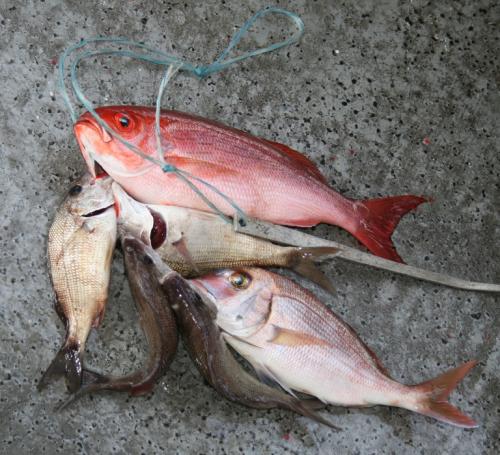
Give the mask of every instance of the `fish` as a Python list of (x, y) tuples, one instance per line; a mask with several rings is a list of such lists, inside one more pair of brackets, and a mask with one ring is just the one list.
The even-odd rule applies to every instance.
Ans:
[(335, 256), (339, 251), (335, 248), (327, 247), (307, 248), (279, 246), (271, 242), (236, 232), (231, 225), (215, 214), (182, 207), (143, 204), (132, 199), (118, 184), (113, 183), (112, 188), (116, 203), (115, 208), (118, 215), (118, 225), (127, 232), (153, 248), (168, 265), (184, 277), (200, 276), (216, 269), (250, 266), (277, 267), (287, 267), (308, 278), (330, 292), (335, 291), (329, 279), (315, 265), (312, 260)]
[(82, 376), (82, 358), (87, 338), (92, 327), (98, 327), (103, 318), (108, 295), (111, 263), (117, 236), (117, 227), (113, 196), (111, 190), (112, 180), (107, 175), (97, 179), (86, 173), (72, 185), (57, 212), (48, 234), (48, 260), (51, 278), (56, 297), (55, 308), (58, 315), (66, 326), (66, 337), (64, 343), (39, 382), (38, 389), (42, 389), (53, 379), (64, 375), (69, 391), (74, 392), (81, 386)]
[(299, 152), (283, 144), (256, 137), (245, 132), (199, 116), (170, 110), (161, 110), (160, 125), (162, 156), (159, 155), (155, 133), (155, 108), (136, 106), (106, 106), (97, 108), (96, 112), (109, 129), (142, 151), (149, 159), (140, 156), (100, 125), (89, 112), (85, 112), (74, 125), (74, 133), (90, 172), (95, 172), (96, 162), (136, 200), (148, 204), (180, 206), (205, 211), (211, 210), (199, 195), (175, 173), (163, 171), (161, 166), (150, 159), (157, 159), (183, 171), (192, 184), (225, 214), (233, 217), (236, 208), (212, 188), (224, 194), (248, 216), (276, 224), (300, 227), (309, 227), (322, 223), (338, 226), (348, 231), (375, 255), (398, 262), (403, 262), (390, 238), (402, 216), (430, 199), (422, 196), (409, 195), (363, 200), (356, 200), (343, 196), (334, 190), (313, 162)]
[(163, 376), (168, 369), (177, 351), (178, 339), (177, 326), (173, 312), (156, 276), (151, 270), (151, 265), (148, 261), (148, 256), (144, 254), (140, 241), (123, 233), (121, 237), (121, 244), (127, 276), (132, 295), (139, 314), (141, 325), (146, 336), (149, 348), (149, 358), (146, 366), (130, 374), (120, 377), (112, 377), (84, 368), (83, 375), (83, 386), (62, 405), (61, 409), (65, 408), (82, 395), (102, 390), (109, 390), (127, 392), (132, 396), (144, 395), (152, 391), (158, 379)]
[(323, 407), (322, 403), (314, 399), (299, 399), (267, 385), (248, 373), (237, 361), (222, 338), (221, 333), (214, 320), (214, 309), (209, 306), (182, 276), (166, 265), (152, 248), (136, 240), (135, 246), (144, 252), (144, 267), (154, 271), (175, 315), (179, 330), (185, 346), (199, 372), (212, 387), (226, 399), (252, 408), (263, 409), (280, 408), (293, 411), (336, 429), (335, 425), (320, 415), (317, 410)]
[(328, 404), (339, 406), (371, 406), (380, 405), (400, 407), (462, 428), (473, 428), (478, 425), (475, 421), (448, 402), (449, 395), (459, 382), (477, 362), (472, 360), (433, 379), (416, 385), (404, 385), (392, 378), (374, 353), (358, 336), (353, 329), (311, 293), (286, 277), (259, 268), (249, 268), (240, 270), (223, 270), (190, 281), (197, 289), (216, 309), (216, 323), (221, 329), (224, 339), (244, 358), (252, 365), (259, 377), (276, 383), (291, 394), (298, 392), (307, 393)]

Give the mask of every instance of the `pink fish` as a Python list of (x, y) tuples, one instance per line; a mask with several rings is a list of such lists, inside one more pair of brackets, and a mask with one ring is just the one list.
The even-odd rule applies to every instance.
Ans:
[[(347, 198), (334, 191), (312, 161), (300, 153), (282, 144), (269, 141), (207, 119), (175, 111), (163, 111), (161, 115), (161, 135), (165, 161), (215, 187), (238, 205), (248, 216), (278, 224), (303, 227), (324, 223), (339, 226), (351, 233), (375, 255), (402, 262), (391, 240), (391, 236), (401, 217), (425, 201), (424, 197), (408, 195), (360, 201)], [(207, 211), (207, 205), (186, 183), (173, 173), (166, 173), (157, 165), (140, 157), (121, 142), (106, 132), (88, 112), (80, 117), (74, 128), (82, 153), (91, 172), (95, 174), (96, 162), (134, 198), (144, 203), (179, 206)], [(155, 112), (153, 108), (129, 106), (112, 106), (95, 109), (101, 118), (115, 132), (150, 156), (157, 156), (157, 146), (154, 132)], [(235, 209), (228, 202), (202, 184), (193, 180), (194, 184), (227, 215), (234, 215)]]
[(191, 281), (203, 295), (213, 303), (217, 309), (216, 322), (223, 331), (225, 340), (238, 352), (251, 363), (261, 378), (274, 381), (290, 392), (299, 391), (316, 397), (326, 403), (343, 406), (366, 406), (383, 405), (404, 408), (458, 426), (468, 428), (478, 426), (475, 422), (447, 401), (449, 395), (459, 382), (477, 362), (470, 361), (431, 380), (415, 385), (404, 385), (391, 378), (374, 353), (365, 345), (351, 328), (309, 292), (287, 278), (262, 269), (251, 268), (239, 271), (224, 270)]

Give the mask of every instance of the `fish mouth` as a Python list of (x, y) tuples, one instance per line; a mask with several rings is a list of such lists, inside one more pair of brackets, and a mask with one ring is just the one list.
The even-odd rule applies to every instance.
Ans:
[(201, 302), (207, 307), (213, 318), (217, 318), (218, 313), (218, 309), (216, 303), (217, 301), (215, 297), (206, 286), (205, 287), (201, 281), (195, 279), (188, 280), (191, 287), (196, 293), (200, 299), (200, 303)]
[(112, 137), (97, 121), (92, 118), (80, 118), (75, 125), (75, 129), (81, 129), (83, 126), (83, 129), (88, 128), (92, 130), (99, 135), (100, 139), (105, 143), (112, 141)]
[(141, 166), (136, 169), (128, 169), (127, 164), (123, 162), (123, 157), (116, 150), (112, 151), (109, 142), (113, 141), (113, 138), (107, 130), (94, 120), (87, 111), (74, 125), (74, 132), (83, 157), (92, 178), (97, 179), (110, 174), (105, 169), (109, 170), (114, 177), (139, 177), (151, 171), (158, 164), (146, 162)]
[(89, 144), (87, 139), (84, 137), (82, 143), (83, 144), (82, 149), (82, 154), (87, 165), (87, 167), (91, 175), (95, 179), (100, 179), (108, 176), (109, 174), (107, 172), (95, 158), (93, 153), (92, 148)]
[(108, 175), (101, 165), (96, 161), (94, 149), (91, 142), (91, 138), (96, 136), (104, 143), (110, 142), (112, 138), (107, 131), (94, 121), (93, 119), (81, 118), (76, 123), (74, 127), (74, 131), (84, 159), (91, 175), (95, 179), (101, 178)]
[(92, 211), (86, 214), (83, 214), (82, 217), (89, 218), (89, 217), (93, 217), (101, 215), (107, 212), (111, 209), (115, 210), (114, 209), (115, 204), (111, 204), (111, 205)]
[(95, 178), (98, 179), (106, 177), (109, 175), (104, 169), (98, 162), (94, 160), (94, 168)]
[(216, 301), (217, 300), (215, 296), (211, 291), (201, 280), (195, 279), (190, 279), (189, 281), (193, 284), (196, 289), (205, 296), (212, 302), (210, 303), (215, 303)]

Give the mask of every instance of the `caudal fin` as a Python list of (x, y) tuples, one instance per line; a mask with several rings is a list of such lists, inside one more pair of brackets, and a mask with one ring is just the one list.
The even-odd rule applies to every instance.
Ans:
[(49, 382), (62, 376), (66, 377), (66, 382), (69, 392), (75, 392), (81, 386), (82, 378), (82, 364), (79, 347), (77, 343), (70, 342), (66, 342), (57, 354), (43, 375), (39, 382), (37, 387), (39, 391), (46, 387), (49, 383)]
[(369, 251), (375, 255), (398, 262), (403, 262), (392, 242), (391, 237), (400, 220), (405, 214), (414, 209), (422, 203), (429, 201), (425, 197), (409, 195), (400, 196), (360, 201), (355, 203), (356, 214), (360, 217), (357, 227), (352, 234), (369, 249)]
[(476, 365), (477, 361), (473, 360), (445, 373), (434, 379), (415, 386), (415, 388), (421, 390), (422, 394), (422, 399), (417, 409), (412, 409), (417, 412), (447, 423), (464, 428), (473, 428), (479, 425), (471, 418), (452, 405), (447, 401), (450, 394), (457, 385), (470, 370)]
[(334, 293), (335, 289), (328, 277), (316, 266), (315, 261), (326, 259), (334, 256), (338, 253), (338, 249), (331, 247), (311, 247), (309, 248), (295, 248), (292, 253), (289, 260), (288, 267), (295, 271), (298, 274), (314, 282), (329, 292)]

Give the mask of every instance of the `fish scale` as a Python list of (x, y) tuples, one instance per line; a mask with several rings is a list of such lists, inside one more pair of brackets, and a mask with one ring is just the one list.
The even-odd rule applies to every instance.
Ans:
[(227, 270), (192, 280), (193, 284), (217, 307), (217, 323), (223, 331), (226, 341), (255, 368), (260, 375), (275, 381), (288, 391), (300, 391), (314, 396), (327, 403), (345, 406), (367, 406), (380, 405), (397, 406), (423, 414), (454, 425), (469, 428), (477, 426), (475, 422), (447, 401), (449, 395), (459, 382), (477, 362), (470, 361), (431, 380), (420, 384), (407, 386), (390, 378), (376, 356), (363, 342), (352, 329), (311, 293), (287, 278), (262, 269), (251, 268), (237, 271)]
[(121, 229), (134, 236), (153, 248), (169, 266), (186, 277), (194, 277), (221, 268), (238, 268), (251, 266), (274, 267), (285, 267), (290, 268), (314, 281), (328, 290), (332, 290), (330, 282), (314, 264), (314, 259), (320, 259), (324, 256), (334, 254), (338, 251), (333, 248), (307, 248), (287, 247), (274, 244), (272, 242), (235, 232), (232, 225), (221, 219), (218, 215), (182, 207), (142, 204), (130, 197), (118, 184), (114, 183), (112, 189), (118, 208), (118, 223)]
[[(314, 388), (317, 392), (317, 396), (325, 401), (348, 405), (368, 405), (367, 394), (356, 391), (352, 384), (359, 384), (365, 391), (376, 385), (378, 393), (401, 393), (404, 388), (380, 374), (373, 361), (361, 344), (359, 340), (353, 337), (340, 320), (328, 317), (324, 305), (319, 306), (317, 314), (309, 310), (297, 298), (281, 297), (273, 298), (271, 313), (266, 326), (253, 336), (247, 338), (247, 342), (263, 347), (266, 353), (262, 362), (284, 372), (290, 370), (306, 372), (315, 372), (316, 376), (309, 376), (308, 384), (304, 384), (299, 376), (299, 382), (291, 383), (291, 375), (284, 374), (281, 378), (298, 391), (307, 392)], [(272, 324), (302, 333), (310, 334), (329, 343), (328, 347), (311, 345), (310, 346), (286, 347), (273, 344), (267, 341), (273, 337)], [(344, 395), (338, 392), (347, 386), (350, 391)], [(313, 299), (307, 303), (312, 305)], [(328, 384), (329, 388), (321, 386)]]
[(73, 392), (80, 387), (82, 379), (82, 362), (81, 358), (91, 326), (97, 326), (102, 318), (107, 300), (112, 256), (115, 247), (117, 232), (116, 216), (113, 207), (110, 177), (95, 180), (87, 173), (75, 183), (59, 208), (49, 231), (48, 242), (48, 254), (50, 273), (56, 297), (56, 311), (66, 327), (66, 340), (39, 383), (39, 388), (45, 387), (51, 378), (65, 375), (69, 390)]
[[(374, 254), (396, 261), (402, 262), (391, 240), (391, 236), (401, 217), (428, 199), (423, 197), (410, 195), (358, 201), (343, 196), (331, 188), (314, 163), (297, 151), (281, 144), (253, 136), (243, 131), (195, 115), (169, 110), (160, 111), (160, 141), (164, 146), (163, 157), (169, 166), (167, 173), (162, 166), (153, 164), (150, 159), (158, 158), (155, 109), (141, 106), (104, 106), (95, 111), (110, 130), (124, 139), (149, 159), (144, 158), (104, 130), (88, 111), (75, 124), (74, 130), (89, 171), (95, 173), (96, 162), (135, 199), (148, 204), (172, 205), (207, 211), (212, 210), (207, 204), (207, 200), (226, 215), (234, 216), (236, 206), (247, 216), (282, 225), (306, 227), (322, 223), (337, 225), (351, 233)], [(198, 194), (179, 176), (179, 172), (197, 189)]]

